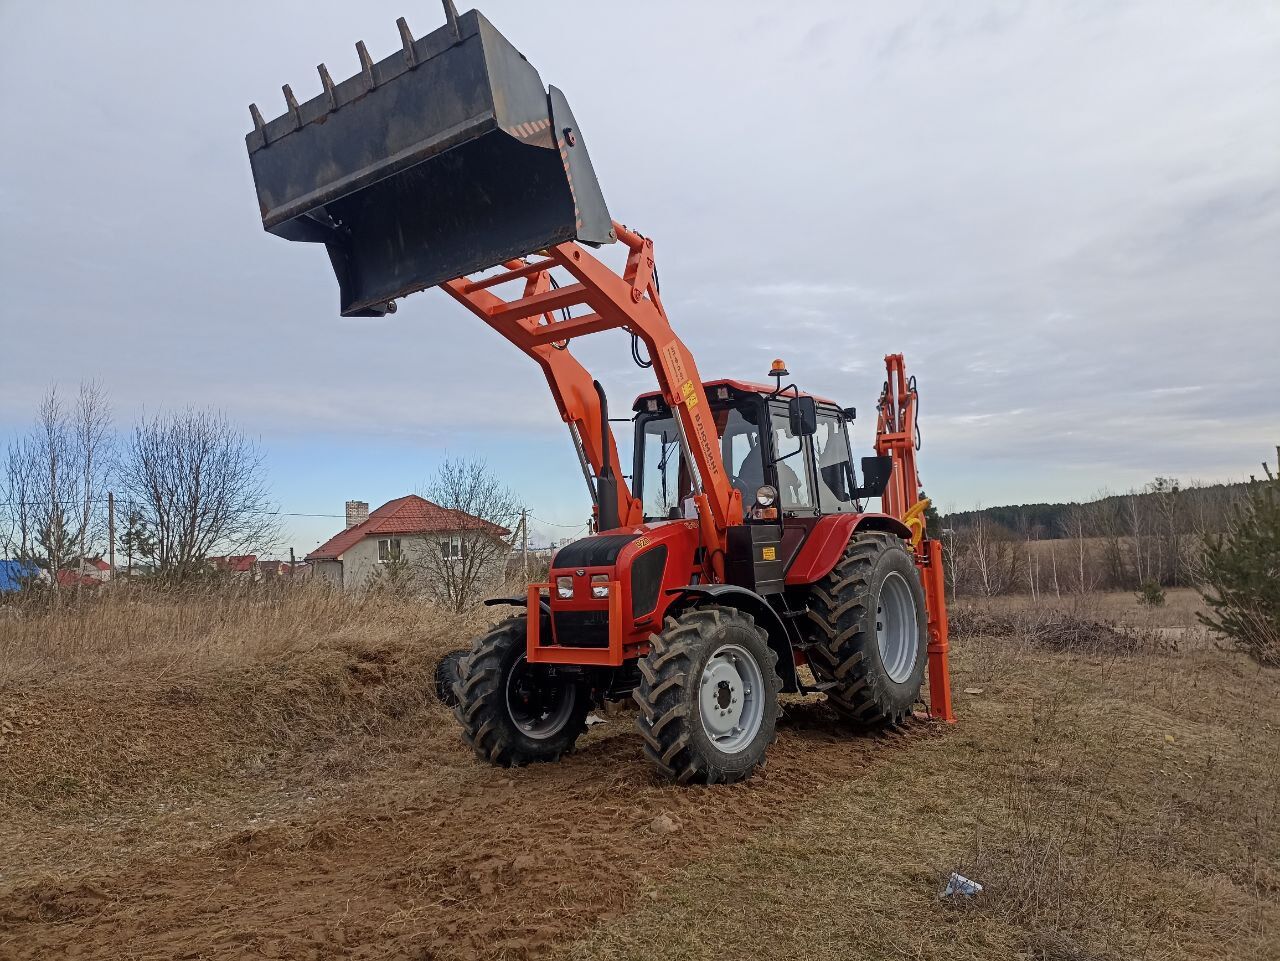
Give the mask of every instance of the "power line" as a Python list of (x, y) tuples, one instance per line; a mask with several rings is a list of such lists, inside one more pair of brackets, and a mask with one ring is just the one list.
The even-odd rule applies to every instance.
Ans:
[(590, 525), (581, 522), (577, 523), (559, 523), (549, 521), (530, 515), (531, 519), (543, 524), (554, 527), (581, 529)]

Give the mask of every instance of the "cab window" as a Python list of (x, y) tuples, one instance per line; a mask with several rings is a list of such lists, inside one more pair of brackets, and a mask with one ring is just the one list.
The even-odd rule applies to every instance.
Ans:
[(640, 452), (643, 472), (639, 477), (645, 518), (654, 520), (680, 516), (681, 501), (690, 494), (687, 472), (683, 469), (679, 438), (673, 419), (669, 416), (650, 419), (644, 423), (642, 446)]
[(816, 506), (809, 477), (809, 460), (803, 439), (791, 436), (786, 406), (775, 404), (771, 406), (772, 434), (777, 482), (780, 504), (783, 511), (811, 510)]
[(853, 494), (855, 484), (845, 421), (838, 413), (820, 410), (818, 414), (817, 429), (812, 439), (813, 450), (816, 467), (816, 484), (820, 508), (823, 513), (830, 513), (856, 510)]
[[(690, 516), (691, 505), (686, 502), (692, 493), (688, 466), (683, 463), (676, 424), (669, 414), (654, 415), (646, 414), (641, 417), (637, 450), (639, 460), (634, 469), (638, 495), (642, 498), (644, 517), (649, 520)], [(766, 458), (762, 449), (759, 422), (762, 405), (757, 397), (710, 399), (710, 407), (721, 445), (721, 453), (731, 484), (743, 493), (744, 504), (753, 502), (758, 488), (765, 483)]]

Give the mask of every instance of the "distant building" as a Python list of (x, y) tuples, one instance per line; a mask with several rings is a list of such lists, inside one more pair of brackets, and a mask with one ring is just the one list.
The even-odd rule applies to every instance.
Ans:
[(306, 556), (312, 578), (348, 589), (363, 588), (384, 564), (403, 561), (412, 564), (425, 551), (435, 551), (445, 559), (461, 559), (466, 548), (464, 536), (478, 531), (501, 539), (509, 534), (508, 530), (465, 512), (444, 508), (416, 495), (408, 495), (388, 502), (371, 513), (366, 502), (349, 500), (346, 505), (347, 527)]
[(67, 562), (65, 567), (57, 571), (57, 582), (60, 587), (97, 587), (112, 578), (112, 572), (110, 564), (100, 557), (74, 557)]
[(225, 572), (235, 575), (252, 577), (257, 563), (257, 555), (228, 555), (208, 557), (207, 561), (214, 570)]

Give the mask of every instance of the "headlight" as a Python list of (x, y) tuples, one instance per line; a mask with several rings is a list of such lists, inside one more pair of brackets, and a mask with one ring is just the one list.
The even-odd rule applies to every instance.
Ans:
[(609, 594), (608, 574), (594, 574), (591, 579), (591, 589), (593, 598), (607, 598)]
[(756, 500), (759, 505), (764, 507), (768, 507), (773, 505), (777, 499), (778, 494), (776, 489), (770, 485), (763, 485), (757, 489), (756, 496)]
[(557, 593), (560, 598), (565, 599), (572, 598), (574, 593), (573, 586), (573, 578), (570, 576), (558, 576), (556, 580)]

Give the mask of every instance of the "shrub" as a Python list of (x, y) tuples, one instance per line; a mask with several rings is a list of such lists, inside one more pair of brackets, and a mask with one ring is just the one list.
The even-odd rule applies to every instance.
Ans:
[(1150, 607), (1159, 607), (1164, 605), (1166, 598), (1165, 591), (1157, 581), (1149, 579), (1141, 583), (1136, 594), (1137, 603)]
[(1280, 477), (1265, 464), (1266, 480), (1251, 479), (1245, 498), (1233, 511), (1225, 534), (1209, 535), (1205, 539), (1202, 594), (1211, 611), (1198, 615), (1203, 623), (1228, 638), (1239, 648), (1263, 665), (1280, 666)]

